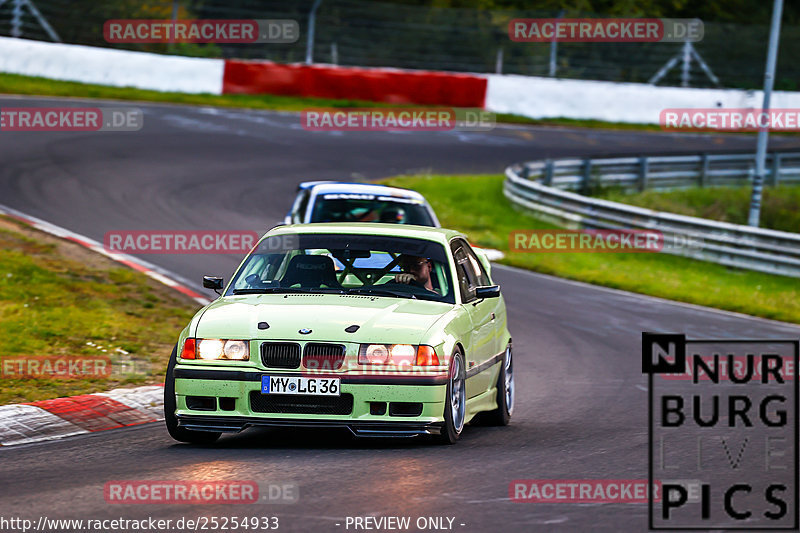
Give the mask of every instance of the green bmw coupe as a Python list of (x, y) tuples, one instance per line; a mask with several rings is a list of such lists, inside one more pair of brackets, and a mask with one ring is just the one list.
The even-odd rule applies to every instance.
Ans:
[(263, 237), (239, 267), (225, 288), (221, 278), (204, 277), (204, 286), (218, 291), (222, 296), (199, 311), (181, 333), (167, 368), (164, 403), (167, 429), (174, 440), (202, 444), (215, 441), (222, 432), (237, 432), (253, 426), (347, 427), (356, 436), (412, 436), (428, 434), (445, 443), (456, 443), (465, 425), (474, 419), (492, 425), (508, 425), (514, 404), (512, 347), (504, 302), (498, 286), (492, 283), (489, 260), (470, 246), (463, 235), (451, 230), (390, 224), (311, 224), (275, 227)]

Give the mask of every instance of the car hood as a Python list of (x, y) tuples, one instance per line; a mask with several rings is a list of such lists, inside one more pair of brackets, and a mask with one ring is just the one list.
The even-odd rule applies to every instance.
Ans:
[[(226, 297), (215, 301), (196, 317), (192, 330), (197, 338), (322, 340), (343, 342), (422, 343), (424, 335), (436, 321), (453, 308), (452, 304), (421, 300), (353, 295), (313, 294), (266, 294)], [(360, 326), (354, 333), (348, 333), (344, 329), (354, 325)], [(258, 329), (259, 322), (265, 322), (270, 326), (266, 329)], [(310, 333), (301, 334), (300, 330), (311, 329)]]

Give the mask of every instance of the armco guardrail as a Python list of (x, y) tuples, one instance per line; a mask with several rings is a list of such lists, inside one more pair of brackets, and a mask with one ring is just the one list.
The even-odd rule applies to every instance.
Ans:
[[(510, 166), (506, 170), (504, 193), (514, 204), (534, 212), (538, 217), (572, 229), (610, 229), (617, 228), (654, 230), (662, 232), (666, 241), (687, 243), (686, 245), (665, 247), (666, 252), (734, 267), (800, 278), (800, 234), (756, 228), (661, 212), (585, 196), (564, 189), (582, 190), (582, 174), (570, 173), (564, 169), (575, 169), (577, 164), (586, 168), (586, 162), (578, 160), (534, 161)], [(674, 187), (698, 179), (696, 169), (691, 172), (681, 165), (696, 163), (699, 156), (593, 159), (589, 167), (596, 170), (589, 174), (596, 184), (631, 184), (644, 182), (645, 187), (655, 185)], [(735, 166), (753, 157), (740, 155), (721, 156), (714, 155), (714, 171), (707, 170), (705, 184), (728, 182), (738, 175)], [(800, 163), (800, 154), (783, 153), (778, 160), (784, 163), (775, 174), (779, 182), (799, 181), (800, 165), (793, 168), (786, 164), (790, 161)], [(640, 175), (631, 171), (634, 161), (644, 167)], [(734, 168), (726, 168), (720, 163), (727, 158)]]
[[(562, 189), (584, 192), (598, 186), (616, 186), (627, 189), (668, 189), (695, 186), (730, 186), (747, 184), (751, 180), (755, 165), (755, 154), (703, 154), (683, 156), (653, 156), (594, 159), (569, 159), (547, 160), (525, 163), (522, 171), (527, 178), (541, 179), (542, 183)], [(767, 155), (767, 185), (790, 183), (800, 183), (800, 153), (777, 152)]]

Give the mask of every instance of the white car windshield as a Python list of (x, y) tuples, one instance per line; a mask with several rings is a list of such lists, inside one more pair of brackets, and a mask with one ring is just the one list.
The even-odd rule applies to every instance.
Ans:
[(327, 222), (374, 222), (404, 224), (427, 226), (436, 226), (424, 204), (417, 200), (397, 197), (368, 194), (330, 193), (317, 196), (312, 210), (310, 223)]
[(371, 295), (385, 297), (420, 299), (454, 303), (455, 299), (446, 250), (441, 244), (426, 240), (389, 236), (314, 234), (283, 234), (265, 238), (248, 257), (236, 274), (226, 295), (297, 292)]

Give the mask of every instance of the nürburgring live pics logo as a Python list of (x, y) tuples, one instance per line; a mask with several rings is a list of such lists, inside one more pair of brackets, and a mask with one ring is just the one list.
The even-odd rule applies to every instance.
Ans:
[(798, 356), (800, 340), (687, 340), (683, 334), (642, 333), (642, 367), (648, 378), (649, 447), (648, 452), (649, 483), (660, 480), (662, 491), (661, 501), (649, 501), (649, 529), (669, 529), (798, 530)]

